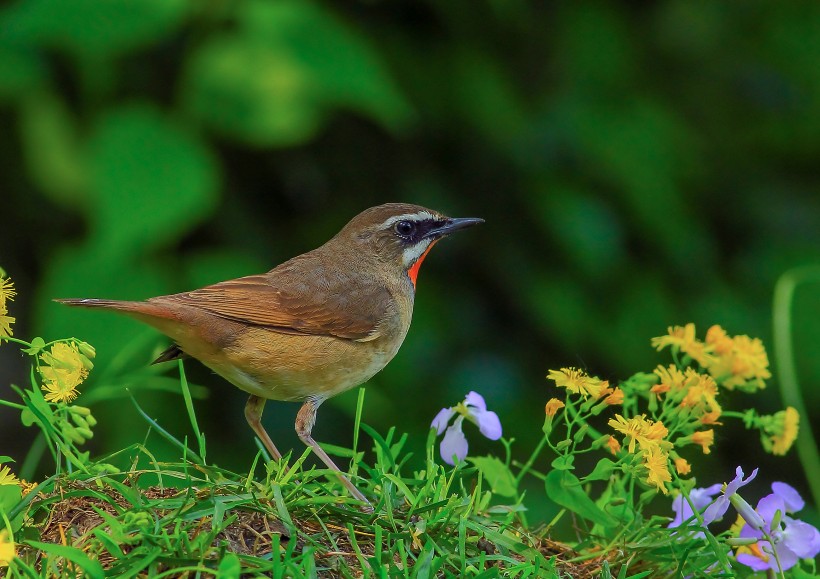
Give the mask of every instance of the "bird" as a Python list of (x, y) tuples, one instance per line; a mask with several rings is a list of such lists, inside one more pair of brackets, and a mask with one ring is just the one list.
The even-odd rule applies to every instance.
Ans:
[(419, 268), (434, 244), (451, 233), (485, 222), (479, 218), (453, 218), (416, 204), (389, 203), (365, 209), (348, 222), (334, 237), (316, 249), (297, 256), (264, 273), (224, 281), (195, 290), (136, 301), (101, 299), (55, 299), (65, 305), (113, 310), (144, 322), (169, 337), (174, 342), (154, 363), (191, 356), (249, 396), (243, 414), (273, 460), (280, 461), (282, 456), (261, 423), (266, 400), (301, 402), (294, 426), (298, 436), (328, 468), (335, 472), (352, 496), (372, 511), (370, 503), (311, 436), (319, 407), (325, 400), (367, 382), (393, 359), (407, 335), (411, 322)]

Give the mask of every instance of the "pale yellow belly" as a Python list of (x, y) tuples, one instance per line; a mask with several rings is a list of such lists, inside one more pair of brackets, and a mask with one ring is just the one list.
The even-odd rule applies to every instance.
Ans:
[(240, 340), (223, 350), (222, 356), (206, 365), (231, 383), (248, 393), (267, 399), (287, 401), (299, 401), (308, 398), (326, 399), (364, 383), (386, 366), (396, 353), (404, 337), (388, 341), (379, 339), (369, 342), (359, 342), (323, 336), (288, 335), (275, 333), (267, 330), (252, 328), (245, 333)]

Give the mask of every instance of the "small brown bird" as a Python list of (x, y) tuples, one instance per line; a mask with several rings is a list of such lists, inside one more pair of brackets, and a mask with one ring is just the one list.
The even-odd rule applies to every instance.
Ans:
[(330, 468), (336, 471), (353, 496), (369, 505), (363, 494), (347, 479), (311, 435), (318, 408), (323, 401), (369, 380), (395, 356), (410, 327), (418, 269), (432, 246), (443, 237), (455, 231), (484, 222), (477, 218), (451, 218), (423, 207), (407, 204), (386, 204), (365, 210), (351, 220), (337, 235), (317, 249), (291, 259), (268, 272), (227, 281), (188, 292), (151, 298), (146, 301), (121, 301), (101, 299), (56, 299), (67, 305), (113, 309), (151, 325), (175, 341), (154, 363), (176, 359), (184, 354), (197, 359), (232, 384), (250, 394), (245, 410), (246, 420), (274, 459), (282, 457), (260, 422), (266, 400), (303, 401), (294, 426), (299, 437)]

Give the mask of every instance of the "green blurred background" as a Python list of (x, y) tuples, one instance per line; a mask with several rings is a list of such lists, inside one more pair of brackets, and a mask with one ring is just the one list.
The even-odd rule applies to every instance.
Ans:
[[(702, 335), (712, 323), (771, 342), (771, 298), (776, 279), (791, 267), (820, 262), (820, 5), (816, 1), (711, 3), (676, 0), (631, 3), (494, 1), (312, 2), (265, 0), (17, 0), (0, 8), (0, 263), (17, 283), (16, 336), (52, 339), (74, 335), (97, 346), (97, 367), (83, 390), (100, 422), (92, 447), (100, 454), (143, 439), (147, 428), (127, 398), (126, 387), (159, 423), (180, 436), (190, 433), (173, 365), (148, 374), (145, 366), (167, 341), (137, 323), (108, 313), (69, 310), (49, 301), (55, 297), (146, 298), (262, 271), (324, 242), (363, 208), (389, 201), (417, 202), (455, 216), (483, 216), (487, 222), (438, 246), (420, 274), (414, 325), (398, 357), (368, 385), (364, 420), (382, 432), (394, 424), (420, 453), (433, 415), (476, 389), (499, 414), (521, 460), (540, 435), (544, 403), (553, 393), (544, 378), (549, 369), (572, 364), (613, 380), (668, 360), (649, 349), (649, 337), (663, 334), (668, 325), (695, 321)], [(246, 396), (191, 361), (188, 375), (208, 396), (196, 402), (212, 461), (241, 471), (256, 451), (242, 411)], [(794, 450), (786, 459), (763, 455), (755, 433), (723, 428), (715, 452), (699, 462), (702, 484), (728, 479), (737, 464), (762, 467), (761, 488), (778, 478), (807, 490)], [(820, 304), (816, 285), (798, 290), (794, 312), (799, 374), (816, 424), (820, 397)], [(351, 444), (355, 391), (324, 404), (314, 434), (319, 441)], [(271, 403), (264, 422), (281, 448), (301, 447), (292, 428), (297, 405)], [(34, 434), (3, 408), (0, 415), (1, 452), (21, 459)], [(27, 363), (13, 346), (0, 347), (0, 397), (14, 398), (7, 384), (27, 381)], [(768, 390), (753, 398), (738, 393), (723, 407), (781, 409), (776, 380)], [(468, 431), (474, 453), (503, 451)]]

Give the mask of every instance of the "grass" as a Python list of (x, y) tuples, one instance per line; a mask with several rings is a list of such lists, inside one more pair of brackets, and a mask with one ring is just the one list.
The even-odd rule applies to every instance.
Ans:
[[(322, 445), (328, 453), (348, 462), (348, 476), (373, 503), (373, 513), (349, 496), (333, 471), (306, 465), (310, 450), (272, 462), (261, 445), (247, 471), (235, 472), (221, 468), (208, 458), (205, 434), (200, 430), (193, 400), (198, 388), (188, 383), (181, 360), (178, 381), (163, 377), (162, 387), (180, 392), (193, 436), (179, 438), (145, 412), (132, 395), (134, 412), (144, 419), (147, 432), (143, 440), (111, 454), (94, 458), (79, 448), (92, 436), (96, 421), (88, 408), (69, 404), (74, 399), (45, 400), (40, 381), (57, 370), (80, 373), (81, 349), (93, 356), (93, 349), (74, 338), (47, 343), (36, 337), (31, 343), (8, 337), (33, 358), (29, 389), (13, 386), (23, 403), (0, 400), (0, 404), (20, 410), (23, 424), (41, 429), (19, 471), (29, 477), (46, 456), (53, 458), (55, 473), (34, 486), (17, 480), (3, 464), (12, 459), (0, 455), (0, 573), (13, 578), (80, 577), (217, 577), (223, 579), (246, 577), (519, 577), (621, 579), (664, 576), (693, 578), (754, 577), (753, 572), (735, 562), (736, 531), (725, 530), (714, 536), (698, 514), (676, 529), (668, 529), (669, 517), (647, 516), (647, 505), (659, 498), (668, 509), (671, 496), (653, 487), (639, 453), (603, 450), (607, 438), (588, 422), (611, 405), (602, 396), (566, 396), (566, 412), (545, 415), (544, 438), (524, 464), (512, 460), (511, 441), (503, 440), (507, 457), (470, 457), (452, 467), (439, 463), (436, 431), (429, 430), (424, 456), (415, 457), (404, 449), (409, 436), (391, 428), (383, 434), (362, 422), (365, 389), (359, 391), (352, 448)], [(563, 508), (549, 524), (528, 522), (525, 501), (549, 500)], [(638, 373), (619, 385), (634, 394), (618, 406), (636, 405), (645, 389), (657, 382), (650, 374)], [(602, 455), (592, 472), (575, 476), (574, 457), (593, 451)], [(179, 452), (171, 462), (158, 462), (151, 445), (164, 438)], [(525, 475), (543, 481), (546, 495), (525, 497), (519, 483)], [(669, 486), (686, 498), (696, 481), (670, 472)], [(807, 562), (778, 577), (817, 578), (815, 564)], [(120, 394), (108, 387), (89, 391), (86, 404)], [(62, 360), (42, 354), (57, 342), (71, 344)], [(600, 380), (584, 375), (578, 383), (589, 389), (602, 388)], [(572, 527), (574, 534), (555, 541), (557, 523)], [(666, 398), (659, 412), (678, 409), (677, 403)], [(556, 421), (567, 431), (550, 440)], [(548, 458), (540, 454), (548, 447), (555, 457), (547, 469)], [(688, 413), (679, 413), (678, 428), (688, 418)], [(726, 410), (722, 416), (747, 415)], [(16, 552), (9, 560), (8, 545)]]
[[(304, 467), (308, 449), (287, 469), (267, 459), (262, 448), (247, 472), (229, 472), (205, 461), (205, 436), (200, 432), (183, 370), (180, 382), (188, 415), (195, 434), (196, 450), (166, 431), (133, 402), (151, 430), (172, 442), (180, 451), (180, 461), (159, 464), (148, 447), (138, 443), (111, 455), (87, 461), (85, 469), (65, 468), (27, 492), (7, 516), (10, 521), (23, 515), (25, 521), (17, 535), (18, 555), (8, 573), (13, 577), (233, 577), (261, 575), (276, 577), (422, 577), (445, 576), (496, 577), (610, 577), (614, 568), (622, 569), (617, 576), (637, 578), (648, 575), (647, 563), (624, 551), (577, 550), (551, 539), (548, 526), (529, 531), (522, 522), (523, 505), (499, 502), (476, 469), (465, 462), (451, 469), (436, 463), (435, 435), (431, 432), (422, 470), (412, 470), (412, 456), (403, 451), (406, 437), (391, 429), (383, 436), (361, 422), (364, 389), (360, 395), (356, 420), (357, 434), (353, 450), (327, 446), (328, 452), (353, 460), (350, 475), (367, 496), (376, 497), (374, 514), (366, 514), (328, 470)], [(373, 441), (373, 464), (365, 462), (363, 453), (356, 449), (366, 436)], [(124, 461), (128, 468), (112, 466)]]

